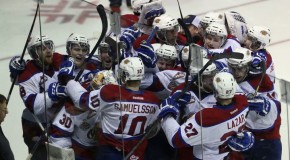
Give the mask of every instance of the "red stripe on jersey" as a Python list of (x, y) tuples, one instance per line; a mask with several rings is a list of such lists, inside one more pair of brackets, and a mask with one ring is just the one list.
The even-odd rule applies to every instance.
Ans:
[[(85, 105), (86, 105), (89, 100), (89, 92), (86, 92), (82, 94), (80, 100), (79, 99), (79, 104), (80, 106)], [(89, 106), (88, 104), (87, 106)]]
[[(274, 123), (273, 128), (269, 129), (271, 130), (266, 130), (262, 131), (264, 130), (257, 131), (251, 130), (255, 136), (255, 139), (264, 139), (269, 140), (280, 139), (280, 132), (279, 132), (281, 124), (281, 115), (280, 117), (281, 109), (281, 103), (279, 101), (273, 100), (275, 102), (278, 112), (279, 112), (277, 118)], [(270, 106), (273, 107), (275, 106)]]
[(72, 133), (67, 131), (65, 131), (58, 127), (54, 125), (52, 125), (52, 127), (50, 131), (51, 131), (50, 134), (51, 136), (56, 138), (63, 137), (71, 137), (72, 135)]
[[(156, 96), (152, 92), (148, 91), (133, 91), (117, 85), (107, 85), (103, 87), (100, 92), (100, 96), (102, 99), (103, 100), (107, 102), (120, 101), (126, 101), (143, 102), (157, 104), (161, 103), (160, 102)], [(121, 93), (119, 91), (120, 89)]]
[[(271, 80), (267, 74), (265, 74), (263, 79), (260, 85), (259, 91), (257, 92), (269, 92), (273, 90), (274, 86), (273, 82)], [(250, 85), (255, 89), (258, 87), (260, 82), (261, 78), (262, 75), (259, 75), (255, 76), (247, 77), (247, 80)]]
[(35, 99), (37, 95), (38, 94), (30, 94), (28, 98), (27, 98), (25, 102), (25, 106), (33, 113), (34, 113), (34, 105)]
[(120, 24), (122, 28), (127, 28), (132, 26), (139, 21), (139, 17), (133, 14), (123, 14), (125, 15), (121, 15), (120, 20)]
[[(235, 95), (233, 99), (233, 103), (231, 108), (227, 109), (213, 108), (206, 108), (196, 113), (195, 119), (196, 121), (200, 126), (207, 127), (213, 126), (221, 123), (224, 122), (232, 117), (238, 116), (237, 115), (241, 112), (245, 110), (248, 106), (247, 98), (243, 95)], [(241, 121), (245, 121), (245, 118), (244, 120)], [(201, 118), (202, 117), (202, 121)]]
[(28, 80), (34, 75), (43, 71), (39, 70), (41, 69), (37, 67), (34, 60), (32, 60), (30, 61), (26, 64), (25, 69), (19, 76), (18, 81), (20, 83)]
[(172, 139), (172, 143), (175, 149), (176, 148), (189, 147), (190, 145), (186, 143), (183, 139), (181, 135), (181, 130), (179, 127), (179, 129), (175, 134)]
[[(136, 49), (140, 48), (140, 43), (141, 45), (142, 41), (146, 41), (148, 38), (150, 36), (145, 34), (141, 36), (136, 39), (133, 44), (133, 47), (136, 51)], [(150, 42), (150, 44), (153, 44), (158, 42), (158, 41), (154, 36)]]
[(54, 52), (53, 55), (53, 62), (52, 66), (53, 64), (53, 69), (56, 71), (58, 71), (62, 63), (63, 62), (68, 59), (68, 55), (63, 55), (56, 52)]

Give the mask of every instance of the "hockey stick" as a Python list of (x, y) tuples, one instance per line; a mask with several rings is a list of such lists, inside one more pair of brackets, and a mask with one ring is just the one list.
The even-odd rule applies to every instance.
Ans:
[(100, 16), (102, 23), (102, 31), (100, 36), (96, 44), (89, 55), (88, 58), (86, 58), (85, 62), (82, 64), (81, 69), (75, 79), (75, 81), (78, 81), (84, 70), (84, 67), (88, 62), (94, 54), (102, 41), (104, 38), (106, 34), (108, 27), (108, 23), (106, 13), (103, 5), (99, 4), (96, 8)]
[(247, 99), (254, 99), (254, 98), (257, 94), (258, 93), (263, 80), (266, 73), (266, 64), (265, 63), (267, 62), (262, 61), (261, 64), (262, 69), (262, 73), (261, 78), (256, 89), (254, 93), (250, 93), (247, 95)]
[(178, 5), (180, 13), (181, 19), (183, 19), (183, 17), (180, 5), (179, 0), (177, 0)]
[[(39, 8), (39, 3), (37, 3), (37, 6), (34, 17), (29, 33), (27, 37), (26, 42), (23, 49), (19, 62), (22, 63), (24, 55), (25, 55), (25, 52), (31, 36), (35, 23), (37, 15)], [(18, 79), (18, 74), (13, 80), (13, 81), (10, 88), (7, 98), (6, 104), (8, 105), (13, 89), (17, 79)]]
[[(185, 86), (186, 87), (182, 90), (185, 92), (188, 91), (190, 85), (193, 83), (198, 79), (198, 75), (199, 76), (205, 71), (207, 67), (213, 63), (215, 61), (219, 59), (228, 58), (232, 58), (241, 59), (243, 58), (243, 54), (234, 52), (230, 53), (231, 54), (225, 53), (217, 54), (210, 59), (203, 67), (198, 73), (199, 74), (195, 75), (189, 84), (189, 85)], [(124, 160), (128, 160), (128, 159), (139, 146), (144, 140), (148, 138), (150, 134), (156, 126), (160, 123), (161, 119), (159, 118), (157, 118), (152, 124), (151, 126), (145, 134), (139, 141), (126, 156), (124, 159)], [(182, 92), (175, 100), (176, 101), (182, 96)]]

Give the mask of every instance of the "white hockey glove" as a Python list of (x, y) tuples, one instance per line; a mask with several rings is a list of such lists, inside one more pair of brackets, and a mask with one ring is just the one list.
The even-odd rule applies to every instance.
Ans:
[(229, 147), (234, 151), (240, 152), (245, 151), (249, 149), (253, 146), (254, 142), (254, 137), (252, 133), (251, 132), (247, 132), (245, 131), (240, 133), (239, 133), (234, 136), (231, 136), (228, 140), (227, 142)]

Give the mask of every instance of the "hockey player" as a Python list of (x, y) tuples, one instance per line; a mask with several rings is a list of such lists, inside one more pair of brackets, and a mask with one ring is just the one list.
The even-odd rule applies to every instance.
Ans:
[(223, 14), (218, 12), (209, 12), (207, 13), (202, 17), (200, 21), (202, 35), (203, 34), (204, 36), (206, 28), (212, 23), (225, 24), (225, 18)]
[[(38, 37), (40, 36), (35, 36), (31, 38), (27, 48), (28, 52), (31, 56), (32, 60), (27, 63), (25, 67), (21, 72), (18, 79), (19, 82), (20, 94), (25, 104), (26, 108), (23, 112), (22, 116), (23, 134), (24, 140), (28, 147), (30, 152), (36, 142), (43, 131), (39, 125), (46, 126), (46, 119), (49, 120), (57, 113), (59, 109), (56, 109), (58, 104), (52, 100), (52, 99), (45, 95), (49, 85), (57, 80), (56, 74), (62, 62), (69, 57), (54, 52), (54, 44), (52, 40), (46, 36)], [(79, 67), (81, 65), (84, 59), (81, 55), (83, 53), (87, 54), (89, 51), (89, 47), (88, 42), (85, 37), (81, 38), (82, 37), (71, 38), (77, 34), (72, 34), (69, 38), (67, 45), (67, 50), (70, 55), (76, 59), (76, 63)], [(46, 156), (46, 150), (44, 146), (38, 148), (35, 154), (33, 154), (33, 158), (42, 159)], [(16, 68), (15, 64), (18, 62), (17, 58), (12, 58), (10, 65), (10, 71), (15, 73), (15, 70), (20, 70), (23, 68)], [(46, 110), (50, 117), (46, 118)], [(81, 43), (77, 44), (79, 39)], [(46, 103), (43, 103), (44, 97)], [(32, 116), (31, 112), (32, 113), (37, 116)], [(44, 74), (42, 72), (44, 68)]]
[[(99, 90), (95, 90), (89, 93), (76, 82), (72, 80), (68, 81), (66, 87), (67, 93), (74, 103), (76, 107), (94, 110), (101, 114), (101, 123), (102, 133), (99, 139), (99, 151), (100, 153), (96, 159), (117, 159), (122, 159), (142, 137), (145, 132), (145, 130), (157, 117), (159, 110), (159, 100), (150, 92), (140, 90), (140, 81), (143, 77), (144, 73), (144, 66), (140, 58), (134, 57), (129, 57), (121, 60), (119, 73), (123, 84), (122, 86), (114, 85), (106, 85)], [(130, 157), (132, 159), (136, 158), (143, 159), (147, 141), (145, 140), (143, 143)]]
[[(161, 125), (171, 146), (178, 148), (190, 146), (194, 146), (193, 151), (192, 159), (223, 159), (228, 155), (229, 151), (227, 148), (227, 141), (232, 135), (238, 141), (241, 142), (239, 146), (239, 150), (249, 149), (253, 143), (252, 137), (247, 132), (243, 133), (244, 138), (249, 140), (245, 141), (240, 141), (239, 138), (234, 136), (243, 129), (246, 122), (246, 115), (248, 111), (248, 103), (246, 97), (242, 95), (235, 95), (236, 89), (236, 82), (233, 76), (229, 73), (225, 72), (220, 73), (216, 74), (213, 80), (214, 92), (217, 102), (213, 108), (206, 108), (201, 110), (193, 115), (184, 123), (180, 126), (175, 119), (181, 104), (176, 103), (169, 98), (162, 102), (162, 106), (159, 117), (162, 118)], [(230, 141), (230, 146), (232, 146)], [(189, 102), (188, 98), (187, 102)]]
[[(54, 145), (58, 146), (61, 148), (73, 148), (75, 155), (75, 159), (80, 160), (84, 159), (88, 160), (92, 160), (96, 158), (97, 152), (97, 146), (98, 142), (96, 136), (100, 129), (99, 126), (99, 116), (98, 112), (91, 110), (82, 110), (78, 109), (74, 106), (72, 101), (67, 101), (61, 111), (57, 115), (52, 124), (52, 129), (50, 135), (49, 141)], [(100, 89), (103, 85), (114, 84), (118, 84), (111, 70), (105, 70), (97, 73), (94, 77), (90, 82), (83, 85), (89, 91), (96, 90)]]
[(250, 72), (254, 74), (258, 74), (263, 71), (261, 62), (265, 63), (266, 74), (270, 77), (272, 82), (275, 82), (275, 75), (274, 64), (272, 58), (270, 54), (266, 49), (265, 47), (270, 44), (271, 38), (271, 33), (269, 28), (262, 26), (252, 26), (248, 31), (244, 45), (246, 46), (244, 47), (254, 52), (252, 53), (253, 59), (253, 67), (257, 70), (255, 71)]
[(229, 52), (237, 48), (241, 47), (241, 45), (240, 44), (236, 38), (227, 38), (228, 34), (226, 28), (224, 24), (215, 23), (211, 23), (206, 29), (205, 31), (204, 40), (204, 46), (207, 50), (208, 57), (209, 57), (213, 56), (211, 55), (217, 53)]
[[(23, 112), (22, 118), (23, 134), (24, 141), (28, 147), (30, 152), (39, 138), (43, 131), (39, 125), (46, 126), (46, 116), (44, 112), (53, 113), (53, 108), (54, 102), (46, 95), (45, 97), (44, 95), (49, 85), (57, 80), (54, 76), (60, 65), (58, 62), (62, 60), (62, 55), (54, 52), (54, 43), (49, 37), (45, 36), (39, 37), (40, 36), (35, 36), (30, 39), (27, 48), (28, 52), (32, 59), (26, 64), (25, 68), (19, 76), (18, 80), (19, 84), (20, 95), (26, 107), (26, 108)], [(46, 159), (46, 150), (45, 145), (41, 144), (33, 155), (32, 159)], [(37, 116), (32, 116), (31, 112), (32, 113)], [(47, 119), (49, 120), (49, 116)]]
[(281, 111), (281, 106), (280, 102), (275, 99), (275, 94), (273, 82), (270, 79), (266, 73), (263, 77), (261, 74), (253, 75), (249, 72), (251, 66), (252, 60), (251, 51), (245, 48), (239, 48), (234, 51), (240, 53), (244, 55), (244, 59), (238, 59), (230, 58), (228, 61), (229, 69), (233, 74), (239, 85), (244, 92), (247, 96), (249, 100), (249, 108), (250, 112), (247, 116), (246, 123), (246, 127), (251, 131), (252, 131), (255, 137), (255, 143), (252, 149), (245, 153), (244, 156), (248, 159), (281, 159), (282, 145), (280, 139), (280, 134), (279, 132), (281, 123), (281, 119), (280, 115)]
[[(184, 23), (187, 27), (189, 32), (190, 32), (190, 36), (192, 37), (194, 43), (201, 46), (204, 42), (203, 41), (203, 37), (201, 32), (200, 18), (198, 16), (194, 15), (188, 15), (183, 18), (185, 19), (182, 19)], [(176, 43), (180, 44), (185, 45), (187, 41), (185, 35), (184, 31), (182, 29), (181, 31), (178, 35), (178, 42)]]

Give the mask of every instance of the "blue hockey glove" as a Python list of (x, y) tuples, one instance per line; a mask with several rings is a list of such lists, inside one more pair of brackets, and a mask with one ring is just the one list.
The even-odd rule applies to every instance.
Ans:
[(58, 82), (53, 82), (55, 83), (51, 83), (49, 86), (48, 91), (48, 95), (52, 101), (58, 101), (58, 100), (67, 96), (66, 94), (66, 90), (65, 86), (60, 85)]
[(154, 68), (156, 65), (157, 59), (157, 55), (155, 53), (153, 48), (151, 44), (145, 42), (140, 44), (140, 48), (136, 49), (136, 51), (138, 55), (142, 60), (145, 66), (149, 68)]
[(58, 79), (60, 83), (60, 84), (65, 85), (66, 85), (68, 81), (74, 78), (74, 77), (73, 73), (74, 75), (75, 66), (73, 58), (69, 58), (69, 60), (63, 62), (61, 65), (58, 75)]
[(95, 74), (96, 74), (101, 70), (96, 69), (96, 70), (91, 71), (85, 74), (80, 77), (79, 81), (82, 85), (82, 83), (90, 81), (94, 78)]
[(253, 55), (253, 57), (250, 70), (250, 72), (249, 70), (250, 74), (260, 74), (264, 71), (263, 70), (262, 66), (264, 62), (265, 64), (267, 59), (264, 53), (260, 52), (254, 52)]
[(148, 20), (159, 16), (165, 13), (165, 10), (162, 6), (161, 8), (155, 9), (150, 10), (150, 11), (145, 14), (144, 19)]
[(160, 112), (158, 116), (158, 118), (162, 118), (161, 119), (166, 117), (166, 116), (170, 115), (174, 117), (176, 119), (179, 112), (178, 108), (176, 108), (176, 104), (177, 105), (175, 101), (170, 97), (168, 97), (168, 98), (164, 100), (161, 104), (161, 108)]
[(252, 133), (250, 132), (243, 132), (239, 133), (237, 135), (233, 136), (230, 137), (227, 142), (229, 147), (234, 151), (240, 152), (245, 151), (246, 151), (252, 147), (254, 143), (254, 137)]
[[(176, 103), (179, 105), (177, 106), (185, 106), (189, 101), (190, 103), (191, 97), (191, 96), (190, 92), (185, 92), (178, 100)], [(181, 90), (178, 90), (172, 94), (171, 97), (175, 102), (176, 98), (178, 98), (182, 92)]]
[(225, 63), (218, 61), (214, 61), (215, 66), (216, 64), (216, 69), (220, 72), (229, 72), (229, 68), (228, 67)]
[(135, 29), (132, 25), (132, 27), (127, 28), (123, 33), (120, 38), (120, 41), (123, 41), (126, 45), (126, 51), (127, 51), (131, 49), (133, 44), (137, 37), (139, 37), (140, 33), (141, 33), (139, 29)]
[(268, 114), (270, 110), (271, 106), (269, 100), (268, 101), (265, 97), (257, 96), (255, 97), (253, 98), (255, 99), (248, 100), (249, 104), (249, 110), (256, 111), (258, 115), (264, 116)]
[(15, 56), (10, 60), (9, 64), (9, 68), (12, 78), (14, 78), (20, 74), (25, 68), (26, 62), (25, 64), (25, 60), (22, 60), (20, 63), (20, 56)]

